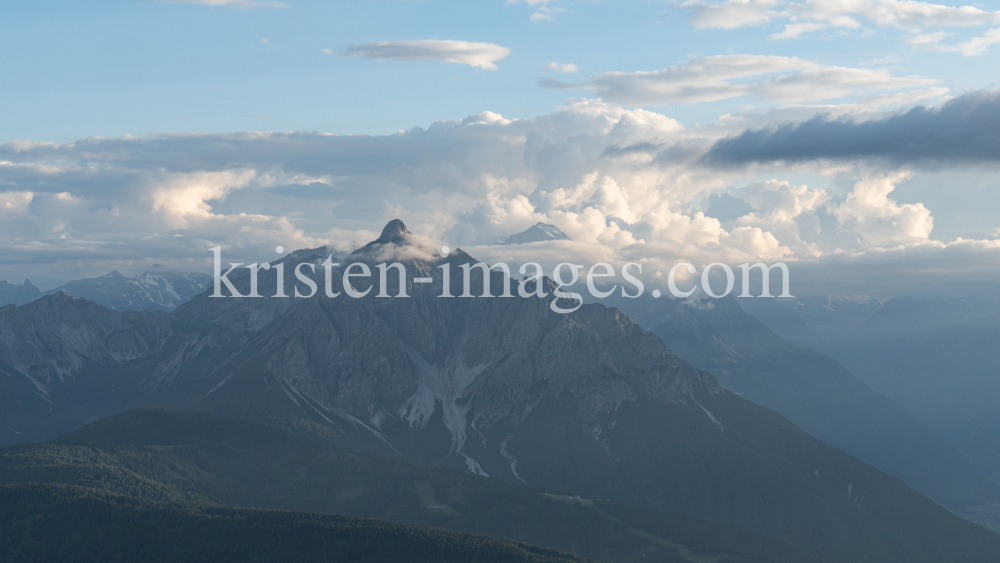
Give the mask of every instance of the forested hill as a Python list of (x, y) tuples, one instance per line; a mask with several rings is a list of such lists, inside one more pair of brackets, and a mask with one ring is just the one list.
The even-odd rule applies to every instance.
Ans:
[(589, 560), (538, 547), (489, 537), (379, 520), (313, 513), (247, 509), (155, 502), (81, 487), (45, 484), (0, 485), (0, 561), (29, 561), (39, 563), (139, 562), (234, 563), (279, 562), (288, 563), (323, 562), (379, 563), (388, 562), (440, 563), (465, 562), (500, 563), (584, 563)]

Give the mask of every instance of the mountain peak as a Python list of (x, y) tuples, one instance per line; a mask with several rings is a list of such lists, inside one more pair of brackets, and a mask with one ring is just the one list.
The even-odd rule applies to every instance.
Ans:
[(554, 225), (539, 222), (524, 231), (507, 237), (501, 237), (497, 239), (497, 244), (522, 244), (532, 242), (555, 240), (570, 240), (569, 237)]
[(405, 224), (399, 219), (394, 219), (385, 226), (377, 239), (352, 252), (351, 255), (362, 255), (371, 253), (384, 247), (391, 244), (397, 246), (407, 246), (412, 243), (411, 234), (407, 229)]
[(381, 243), (393, 242), (399, 240), (403, 235), (410, 234), (402, 220), (398, 219), (395, 219), (387, 223), (387, 224), (383, 229), (381, 234), (377, 241)]
[(41, 293), (39, 289), (26, 279), (23, 284), (19, 285), (0, 280), (0, 306), (9, 304), (13, 304), (18, 306), (23, 305), (39, 297)]

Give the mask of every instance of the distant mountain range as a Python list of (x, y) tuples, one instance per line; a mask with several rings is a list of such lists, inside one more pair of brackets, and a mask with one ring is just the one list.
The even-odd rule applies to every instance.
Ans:
[(539, 222), (524, 231), (505, 237), (501, 237), (497, 239), (497, 243), (507, 245), (556, 240), (570, 240), (569, 237), (554, 225)]
[(50, 295), (61, 292), (71, 296), (86, 299), (114, 311), (170, 311), (206, 289), (212, 283), (212, 277), (206, 274), (171, 271), (156, 266), (130, 279), (117, 271), (95, 278), (90, 278), (73, 281), (43, 293), (26, 280), (20, 287), (0, 280), (0, 306), (9, 304), (23, 305), (44, 295)]
[[(958, 518), (901, 482), (808, 435), (783, 417), (725, 389), (715, 376), (680, 359), (661, 340), (615, 309), (592, 303), (564, 316), (549, 309), (554, 285), (545, 279), (546, 298), (440, 298), (447, 264), (451, 288), (462, 287), (462, 265), (476, 260), (459, 249), (442, 258), (419, 244), (397, 220), (373, 241), (341, 262), (366, 262), (374, 275), (351, 284), (366, 297), (309, 298), (211, 299), (205, 291), (172, 311), (114, 312), (83, 299), (55, 293), (20, 307), (0, 307), (0, 406), (0, 440), (11, 443), (50, 438), (90, 421), (139, 406), (195, 409), (291, 431), (361, 455), (407, 464), (427, 472), (440, 471), (578, 502), (639, 530), (637, 536), (666, 547), (659, 560), (879, 562), (995, 561), (1000, 553), (1000, 536)], [(452, 509), (463, 517), (438, 524), (456, 529), (476, 523), (480, 532), (503, 536), (503, 528), (462, 509), (465, 489), (444, 484), (430, 491), (421, 484), (429, 510)], [(407, 279), (408, 298), (378, 298), (379, 271), (374, 265), (390, 258), (403, 262), (411, 276), (427, 276), (429, 284)], [(120, 425), (139, 445), (162, 444), (172, 451), (192, 442), (161, 443), (189, 423), (177, 421), (156, 431), (136, 423)], [(317, 471), (291, 457), (268, 481), (285, 476), (286, 493), (305, 498), (311, 492), (296, 488)], [(300, 250), (283, 258), (286, 288), (294, 286), (294, 265), (303, 262), (321, 265), (328, 253), (324, 248)], [(505, 281), (537, 290), (537, 286), (491, 274), (492, 293), (498, 296)], [(276, 288), (273, 270), (259, 279), (259, 293), (272, 296)], [(247, 270), (230, 278), (241, 293), (250, 289)], [(558, 548), (557, 535), (543, 534), (527, 541)], [(690, 532), (682, 544), (666, 531), (687, 525)], [(598, 555), (581, 542), (564, 549), (578, 554)], [(334, 268), (332, 291), (343, 292), (341, 268)], [(527, 515), (550, 509), (519, 503)], [(390, 268), (387, 288), (396, 294), (396, 276)], [(734, 542), (745, 555), (726, 558)], [(643, 554), (639, 547), (619, 560), (633, 560)], [(471, 281), (479, 288), (482, 273), (476, 268)], [(197, 492), (187, 477), (175, 483)]]
[(879, 300), (871, 304), (866, 314), (843, 314), (846, 306), (861, 300), (821, 296), (808, 296), (793, 300), (760, 299), (742, 305), (774, 330), (790, 339), (827, 352), (850, 369), (869, 385), (888, 396), (947, 439), (979, 469), (1000, 483), (1000, 384), (1000, 352), (996, 344), (1000, 339), (1000, 300), (990, 296), (977, 297), (907, 296)]
[(186, 302), (206, 289), (212, 281), (211, 276), (199, 273), (178, 272), (153, 268), (130, 279), (117, 271), (99, 277), (74, 281), (46, 292), (47, 296), (61, 291), (71, 296), (86, 299), (115, 311), (137, 310), (154, 311), (168, 311)]
[[(886, 472), (900, 477), (915, 488), (957, 511), (982, 503), (1000, 501), (1000, 489), (937, 432), (885, 396), (872, 389), (835, 360), (802, 345), (784, 340), (741, 308), (742, 302), (754, 299), (729, 297), (699, 302), (665, 298), (656, 299), (646, 296), (635, 299), (617, 299), (607, 302), (620, 308), (645, 328), (660, 337), (676, 353), (697, 367), (716, 373), (724, 387), (756, 403), (774, 409), (815, 436)], [(823, 320), (819, 328), (834, 326), (839, 322), (848, 325), (864, 315), (859, 309), (878, 306), (879, 300), (853, 300), (845, 307), (837, 307), (845, 315), (833, 318), (826, 302), (810, 318)], [(805, 341), (811, 335), (799, 332)]]
[(0, 306), (11, 304), (16, 305), (22, 305), (42, 296), (42, 292), (27, 279), (20, 285), (11, 284), (5, 281), (0, 281)]

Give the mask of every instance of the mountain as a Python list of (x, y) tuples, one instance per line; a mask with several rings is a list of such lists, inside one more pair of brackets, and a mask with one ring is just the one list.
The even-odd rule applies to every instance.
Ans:
[(84, 298), (114, 311), (138, 310), (149, 311), (168, 311), (187, 301), (207, 288), (212, 283), (212, 277), (205, 274), (170, 271), (161, 269), (157, 266), (130, 279), (117, 271), (99, 277), (74, 281), (46, 292), (46, 295), (62, 292), (75, 297)]
[(524, 231), (505, 237), (501, 237), (497, 239), (497, 244), (520, 244), (543, 241), (556, 240), (570, 240), (568, 236), (555, 226), (539, 222)]
[(0, 306), (9, 304), (18, 305), (23, 305), (41, 296), (40, 290), (27, 279), (20, 285), (11, 284), (5, 281), (0, 281)]
[(133, 404), (133, 399), (120, 391), (133, 372), (126, 364), (162, 349), (172, 331), (172, 321), (163, 312), (114, 312), (89, 301), (58, 293), (38, 299), (20, 307), (10, 305), (0, 308), (0, 385), (4, 392), (0, 394), (1, 439), (8, 443), (49, 438), (85, 421), (116, 412)]
[[(616, 299), (609, 301), (631, 315), (638, 323), (658, 336), (677, 354), (698, 368), (708, 370), (717, 375), (724, 387), (758, 404), (774, 409), (811, 434), (886, 472), (899, 477), (918, 490), (955, 510), (960, 510), (986, 502), (1000, 501), (1000, 490), (966, 460), (950, 443), (896, 403), (869, 387), (836, 361), (801, 345), (784, 340), (755, 318), (744, 311), (739, 302), (752, 300), (729, 297), (702, 302), (645, 296), (635, 299)], [(819, 329), (840, 323), (847, 325), (857, 310), (868, 303), (851, 301), (844, 316), (818, 313), (806, 318), (823, 320), (809, 324)]]
[[(6, 330), (2, 352), (17, 350), (16, 362), (2, 360), (24, 375), (60, 373), (37, 381), (47, 385), (51, 416), (67, 429), (122, 407), (155, 406), (197, 409), (264, 424), (324, 428), (323, 436), (353, 452), (393, 458), (424, 467), (443, 468), (544, 493), (629, 505), (631, 512), (613, 515), (623, 522), (645, 521), (653, 529), (668, 529), (673, 514), (737, 537), (763, 538), (800, 562), (993, 561), (1000, 552), (1000, 536), (961, 520), (905, 484), (808, 435), (781, 416), (725, 390), (714, 376), (679, 359), (662, 341), (617, 310), (590, 303), (567, 315), (553, 312), (555, 286), (549, 281), (517, 281), (492, 271), (490, 297), (441, 297), (446, 282), (456, 295), (463, 286), (462, 266), (476, 261), (459, 249), (442, 258), (434, 249), (422, 248), (401, 222), (391, 222), (378, 239), (330, 266), (332, 298), (325, 297), (322, 279), (316, 298), (210, 298), (207, 291), (167, 314), (148, 312), (113, 313), (96, 327), (75, 324), (94, 304), (53, 295), (7, 313), (27, 330)], [(295, 251), (258, 274), (259, 294), (277, 294), (276, 265), (283, 265), (285, 290), (292, 292), (296, 263), (313, 264), (320, 279), (330, 250), (322, 248)], [(55, 372), (47, 353), (29, 353), (41, 345), (80, 363)], [(354, 277), (346, 287), (342, 276), (353, 261), (365, 264), (373, 275)], [(230, 277), (239, 293), (249, 293), (251, 273), (245, 269)], [(378, 296), (400, 294), (397, 269), (376, 266), (396, 260), (405, 266), (404, 297)], [(514, 294), (543, 290), (546, 297), (498, 297), (508, 282)], [(472, 269), (472, 287), (482, 286), (483, 272)]]
[(424, 563), (449, 563), (455, 561), (521, 563), (585, 563), (584, 559), (536, 547), (491, 538), (397, 523), (332, 515), (241, 509), (156, 502), (78, 487), (32, 484), (0, 487), (0, 558), (6, 561), (64, 562), (69, 561), (175, 561), (215, 563), (352, 561), (357, 562), (414, 561)]

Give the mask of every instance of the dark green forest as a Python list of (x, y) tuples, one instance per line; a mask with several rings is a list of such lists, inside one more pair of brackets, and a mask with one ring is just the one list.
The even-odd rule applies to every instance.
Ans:
[(5, 561), (44, 562), (165, 562), (248, 563), (277, 561), (367, 563), (402, 561), (429, 563), (474, 562), (520, 563), (584, 563), (585, 559), (558, 553), (552, 550), (493, 538), (399, 523), (326, 514), (245, 509), (150, 501), (76, 486), (31, 484), (0, 486), (0, 557)]

